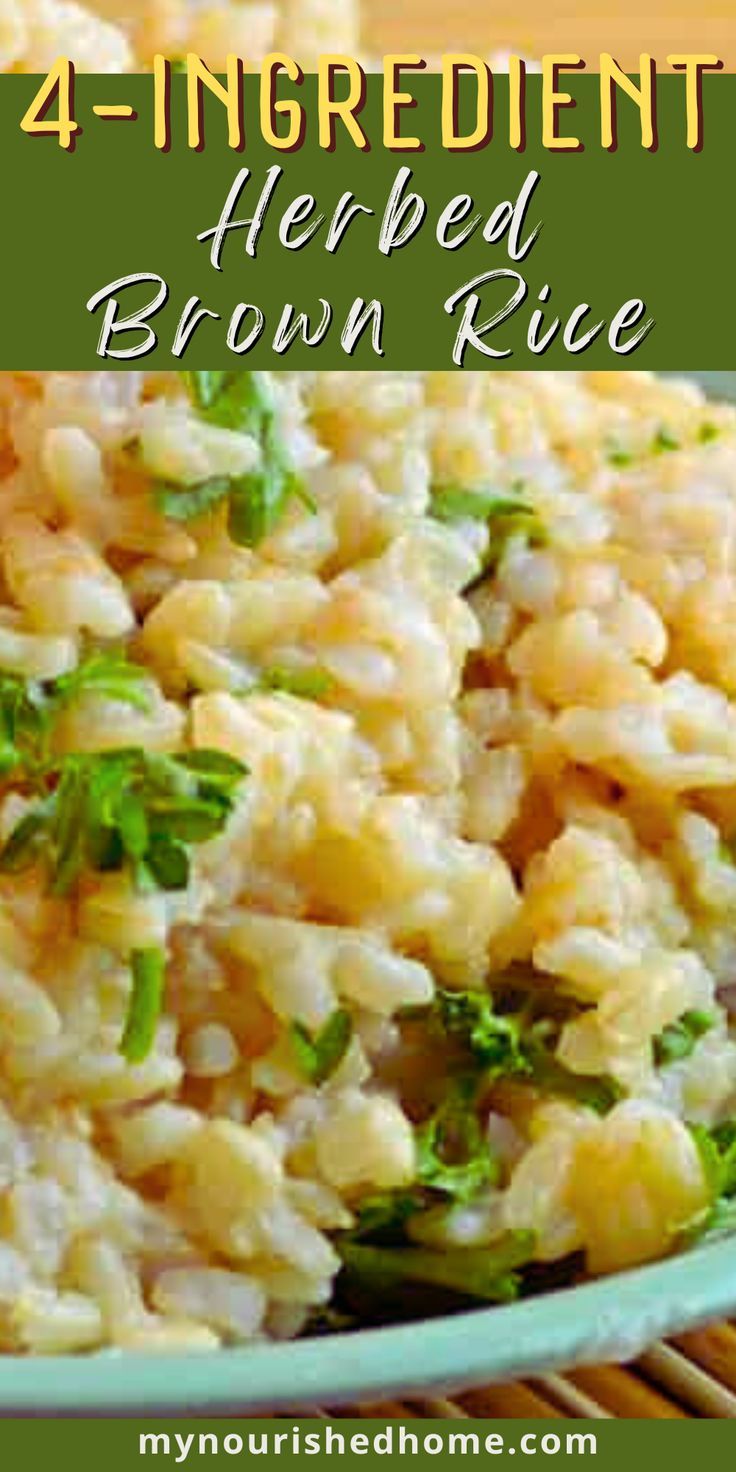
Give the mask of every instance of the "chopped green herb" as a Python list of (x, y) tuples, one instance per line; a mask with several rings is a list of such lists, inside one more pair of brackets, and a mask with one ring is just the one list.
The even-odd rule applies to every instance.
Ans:
[(271, 533), (281, 518), (289, 501), (296, 495), (304, 499), (298, 476), (270, 450), (262, 468), (240, 477), (231, 484), (228, 525), (230, 535), (236, 544), (255, 547)]
[(147, 712), (151, 705), (150, 693), (146, 688), (147, 670), (131, 662), (122, 654), (116, 651), (101, 651), (92, 654), (72, 671), (52, 682), (49, 688), (49, 696), (52, 703), (58, 706), (68, 705), (84, 694), (91, 693), (126, 704), (140, 711)]
[(733, 1234), (736, 1230), (736, 1197), (724, 1197), (717, 1199), (702, 1220), (696, 1223), (688, 1235), (691, 1242), (697, 1240), (701, 1241), (705, 1238), (711, 1240)]
[(329, 694), (333, 684), (330, 672), (319, 666), (290, 669), (282, 666), (271, 666), (262, 670), (257, 683), (257, 688), (282, 692), (306, 699), (317, 700)]
[(84, 871), (102, 872), (130, 868), (140, 888), (185, 888), (189, 875), (188, 845), (216, 836), (223, 829), (234, 804), (234, 790), (246, 772), (242, 764), (221, 753), (202, 750), (179, 756), (167, 756), (137, 748), (119, 748), (99, 753), (69, 754), (43, 769), (43, 794), (12, 832), (0, 852), (0, 872), (18, 872), (43, 858), (48, 868), (52, 894), (69, 894)]
[[(120, 748), (98, 753), (71, 754), (40, 764), (35, 775), (41, 792), (0, 848), (0, 873), (19, 873), (42, 861), (46, 866), (51, 894), (68, 895), (85, 872), (130, 871), (140, 890), (177, 890), (187, 886), (190, 870), (189, 846), (210, 839), (222, 831), (234, 804), (235, 790), (247, 770), (241, 763), (221, 752), (202, 749), (179, 756), (168, 756), (135, 748)], [(166, 958), (156, 949), (133, 950), (131, 957), (133, 984), (121, 1050), (130, 1063), (143, 1060), (150, 1048), (159, 1012)], [(117, 698), (136, 698), (140, 693), (131, 681), (131, 668), (119, 661), (87, 666), (87, 683), (73, 682), (56, 691), (57, 700), (73, 699), (83, 688), (103, 689)]]
[(438, 989), (429, 1013), (430, 1020), (441, 1033), (458, 1044), (469, 1053), (474, 1063), (482, 1068), (486, 1081), (529, 1071), (521, 1045), (521, 1028), (517, 1018), (498, 1015), (494, 1008), (492, 995), (484, 991)]
[[(491, 1247), (436, 1249), (417, 1244), (413, 1222), (429, 1211), (441, 1222), (498, 1183), (498, 1165), (483, 1128), (483, 1103), (488, 1084), (505, 1077), (571, 1097), (604, 1114), (622, 1094), (612, 1079), (572, 1075), (553, 1055), (562, 1019), (581, 1010), (573, 1003), (553, 1009), (557, 1015), (538, 1018), (536, 1009), (552, 1002), (543, 992), (521, 988), (520, 973), (512, 972), (502, 1001), (518, 1010), (497, 1012), (491, 995), (483, 991), (438, 991), (430, 1007), (405, 1009), (401, 1019), (408, 1025), (426, 1026), (433, 1039), (447, 1043), (447, 1070), (444, 1095), (429, 1116), (415, 1128), (417, 1156), (416, 1179), (412, 1186), (365, 1197), (358, 1206), (354, 1228), (336, 1237), (344, 1268), (337, 1285), (339, 1303), (364, 1320), (381, 1322), (388, 1312), (414, 1317), (453, 1308), (455, 1298), (503, 1302), (534, 1286), (539, 1266), (533, 1262), (534, 1236), (530, 1233), (510, 1233)], [(567, 1259), (561, 1281), (568, 1281), (574, 1266)], [(442, 1076), (442, 1063), (431, 1065), (433, 1081)]]
[(680, 442), (666, 426), (660, 426), (657, 431), (652, 442), (651, 451), (655, 454), (674, 451), (680, 449)]
[(606, 452), (606, 458), (609, 464), (617, 468), (625, 468), (631, 465), (634, 460), (634, 456), (632, 452), (622, 447), (613, 444)]
[(706, 1237), (721, 1236), (736, 1229), (736, 1120), (728, 1120), (712, 1128), (701, 1125), (691, 1125), (690, 1130), (698, 1148), (710, 1194), (710, 1205), (691, 1224), (685, 1235), (687, 1242), (699, 1241)]
[(573, 1073), (554, 1056), (561, 1024), (554, 1018), (534, 1015), (538, 997), (515, 988), (512, 992), (510, 1009), (499, 1012), (490, 993), (478, 990), (458, 991), (439, 990), (428, 1009), (409, 1009), (404, 1015), (410, 1020), (424, 1019), (430, 1028), (460, 1050), (469, 1064), (476, 1068), (484, 1087), (498, 1079), (512, 1077), (557, 1095), (571, 1098), (601, 1113), (606, 1113), (623, 1095), (616, 1081), (604, 1075), (594, 1076)]
[(416, 1160), (416, 1179), (414, 1185), (365, 1197), (358, 1207), (356, 1224), (351, 1233), (352, 1239), (384, 1245), (400, 1245), (406, 1241), (405, 1227), (410, 1218), (433, 1207), (467, 1204), (499, 1179), (498, 1164), (478, 1117), (478, 1075), (466, 1073), (450, 1079), (444, 1098), (429, 1116), (415, 1128)]
[[(650, 452), (655, 455), (679, 450), (682, 446), (676, 436), (665, 426), (660, 426), (654, 435), (650, 447)], [(634, 464), (637, 457), (635, 453), (613, 442), (606, 452), (607, 463), (619, 468), (625, 468)], [(718, 438), (720, 433), (719, 426), (711, 421), (704, 421), (697, 428), (697, 439), (700, 444), (707, 444)]]
[(514, 535), (524, 539), (527, 545), (533, 547), (541, 547), (547, 543), (547, 533), (537, 512), (526, 503), (520, 502), (514, 511), (509, 504), (498, 506), (489, 514), (488, 521), (490, 539), (484, 562), (485, 570), (493, 569), (497, 567), (507, 543)]
[(394, 1248), (370, 1245), (344, 1236), (337, 1244), (346, 1271), (369, 1285), (377, 1295), (390, 1298), (397, 1288), (408, 1282), (443, 1289), (462, 1296), (492, 1302), (509, 1302), (517, 1296), (520, 1281), (516, 1270), (528, 1263), (534, 1247), (533, 1233), (512, 1231), (494, 1245), (480, 1248), (459, 1248), (436, 1251), (411, 1245)]
[(678, 1021), (667, 1026), (653, 1041), (654, 1062), (657, 1067), (664, 1067), (674, 1062), (683, 1060), (691, 1055), (697, 1043), (715, 1024), (715, 1016), (703, 1011), (691, 1010), (684, 1013)]
[(164, 953), (157, 948), (135, 949), (131, 954), (132, 985), (128, 1011), (119, 1050), (130, 1064), (141, 1063), (148, 1055), (153, 1045), (157, 1024), (160, 1016), (165, 978), (166, 961)]
[(449, 1089), (445, 1099), (430, 1117), (416, 1129), (417, 1179), (420, 1184), (461, 1203), (474, 1199), (483, 1188), (496, 1182), (498, 1178), (497, 1164), (478, 1118), (476, 1101), (477, 1081), (472, 1077), (461, 1077)]
[(699, 1125), (691, 1126), (691, 1131), (697, 1143), (714, 1199), (724, 1196), (729, 1197), (736, 1194), (736, 1120), (730, 1120), (711, 1128)]
[(452, 483), (432, 486), (429, 512), (435, 519), (447, 524), (470, 519), (484, 522), (488, 525), (489, 539), (481, 571), (464, 591), (471, 591), (496, 569), (508, 541), (515, 535), (523, 536), (531, 547), (544, 545), (546, 538), (545, 530), (537, 513), (520, 495), (506, 496), (491, 490), (478, 489), (474, 490)]
[(30, 681), (11, 673), (0, 672), (0, 778), (22, 770), (24, 778), (33, 777), (37, 768), (47, 760), (53, 726), (62, 709), (86, 693), (93, 692), (146, 711), (150, 705), (150, 696), (146, 686), (147, 672), (115, 651), (102, 651), (92, 654), (70, 672), (51, 681)]
[(8, 874), (22, 872), (35, 862), (42, 853), (45, 827), (45, 813), (42, 805), (24, 815), (17, 823), (0, 851), (0, 872)]
[[(407, 1244), (406, 1225), (413, 1216), (444, 1203), (448, 1208), (469, 1203), (498, 1182), (498, 1164), (482, 1125), (481, 1102), (490, 1084), (508, 1077), (572, 1099), (604, 1115), (622, 1096), (622, 1091), (610, 1077), (572, 1074), (554, 1055), (561, 1019), (534, 1016), (539, 997), (521, 988), (516, 973), (506, 999), (517, 1010), (499, 1014), (490, 993), (478, 990), (454, 991), (439, 989), (429, 1007), (408, 1008), (401, 1014), (403, 1022), (425, 1027), (435, 1040), (447, 1045), (446, 1073), (441, 1101), (415, 1129), (417, 1158), (416, 1181), (411, 1187), (367, 1197), (360, 1206), (351, 1240), (376, 1246), (402, 1247)], [(563, 1019), (570, 1009), (560, 1009)]]
[(353, 1027), (351, 1015), (346, 1009), (336, 1009), (316, 1033), (312, 1033), (303, 1023), (296, 1021), (291, 1024), (290, 1037), (301, 1070), (314, 1086), (318, 1087), (327, 1081), (336, 1070), (346, 1053), (352, 1039)]
[(182, 376), (194, 405), (204, 415), (219, 424), (235, 428), (248, 428), (240, 404), (242, 389), (246, 398), (254, 374), (237, 369), (220, 371), (183, 371)]
[[(429, 1007), (406, 1008), (402, 1015), (404, 1025), (425, 1027), (436, 1042), (447, 1044), (445, 1081), (440, 1061), (433, 1064), (433, 1078), (444, 1085), (441, 1099), (415, 1129), (417, 1168), (414, 1185), (365, 1197), (359, 1207), (355, 1225), (343, 1242), (398, 1251), (415, 1250), (411, 1240), (411, 1220), (430, 1210), (448, 1213), (477, 1199), (499, 1180), (499, 1165), (483, 1127), (484, 1098), (490, 1085), (498, 1079), (513, 1079), (577, 1101), (604, 1114), (622, 1096), (615, 1080), (573, 1074), (553, 1054), (562, 1021), (581, 1010), (573, 1001), (556, 1009), (558, 1016), (537, 1017), (535, 1008), (552, 1003), (539, 989), (523, 989), (520, 973), (512, 972), (502, 1002), (515, 1010), (499, 1011), (488, 991), (438, 991)], [(351, 1267), (381, 1261), (347, 1255)]]
[(470, 490), (461, 486), (449, 484), (432, 488), (429, 513), (436, 519), (447, 524), (466, 519), (480, 520), (487, 524), (489, 538), (480, 573), (466, 586), (465, 592), (471, 592), (496, 570), (509, 540), (516, 535), (532, 547), (543, 546), (547, 540), (545, 529), (537, 512), (520, 495), (504, 496), (492, 491)]
[(516, 516), (520, 514), (529, 514), (530, 507), (522, 499), (504, 496), (495, 491), (480, 489), (474, 490), (454, 484), (432, 486), (430, 501), (430, 514), (437, 520), (448, 523), (466, 519), (485, 521), (492, 517)]
[(2, 673), (0, 677), (0, 777), (5, 777), (18, 768), (35, 761), (45, 746), (50, 720), (43, 688), (38, 682), (27, 681), (16, 675)]
[(221, 477), (179, 490), (168, 484), (156, 492), (159, 509), (182, 520), (197, 516), (227, 496), (229, 533), (238, 545), (255, 546), (273, 531), (291, 498), (297, 495), (313, 509), (313, 505), (301, 481), (291, 466), (286, 448), (278, 433), (274, 404), (267, 375), (257, 371), (229, 370), (216, 372), (192, 371), (183, 374), (192, 401), (203, 417), (221, 426), (246, 432), (258, 440), (261, 450), (261, 463), (258, 469), (225, 479), (225, 489), (221, 485)]
[(154, 499), (157, 509), (169, 519), (183, 522), (195, 519), (209, 511), (229, 496), (232, 488), (232, 481), (225, 477), (217, 476), (197, 483), (181, 484), (165, 481), (157, 482), (154, 487)]
[(377, 1193), (363, 1198), (356, 1209), (356, 1225), (351, 1229), (350, 1238), (357, 1241), (367, 1240), (375, 1244), (400, 1245), (406, 1241), (406, 1225), (411, 1217), (424, 1210), (431, 1201), (430, 1194), (416, 1187), (410, 1187)]
[(533, 1030), (525, 1045), (525, 1049), (529, 1067), (529, 1082), (541, 1090), (562, 1097), (569, 1098), (603, 1116), (624, 1098), (624, 1092), (616, 1080), (607, 1075), (587, 1075), (574, 1073), (559, 1061), (544, 1040), (541, 1027), (535, 1036)]

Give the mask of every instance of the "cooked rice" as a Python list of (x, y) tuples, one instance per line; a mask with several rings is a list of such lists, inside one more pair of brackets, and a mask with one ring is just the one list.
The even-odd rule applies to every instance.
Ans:
[(0, 71), (44, 72), (62, 55), (70, 57), (79, 72), (126, 72), (148, 67), (157, 51), (173, 58), (190, 51), (201, 56), (212, 69), (223, 68), (227, 54), (235, 51), (254, 69), (269, 52), (280, 51), (297, 58), (305, 69), (313, 69), (321, 52), (355, 55), (359, 52), (358, 0), (248, 0), (244, 3), (194, 3), (190, 0), (129, 0), (122, 11), (118, 0), (0, 0)]
[[(558, 1058), (577, 1075), (610, 1075), (627, 1096), (604, 1116), (540, 1090), (500, 1088), (487, 1123), (489, 1143), (506, 1161), (504, 1178), (479, 1205), (424, 1224), (424, 1236), (491, 1244), (503, 1228), (532, 1228), (540, 1260), (583, 1251), (593, 1273), (662, 1256), (709, 1200), (704, 1168), (688, 1125), (722, 1120), (736, 1103), (736, 1054), (717, 995), (736, 975), (736, 868), (728, 848), (736, 823), (736, 413), (705, 405), (697, 388), (635, 373), (280, 373), (272, 376), (280, 432), (316, 506), (293, 501), (273, 534), (253, 551), (230, 541), (221, 508), (183, 525), (155, 510), (150, 476), (201, 479), (253, 463), (254, 443), (239, 431), (202, 426), (178, 374), (44, 372), (1, 375), (4, 477), (0, 483), (0, 662), (5, 671), (47, 680), (74, 668), (85, 650), (114, 643), (149, 670), (151, 698), (146, 712), (92, 694), (68, 709), (56, 735), (60, 752), (134, 745), (165, 752), (206, 745), (241, 757), (250, 769), (224, 834), (198, 847), (187, 892), (137, 895), (125, 874), (94, 875), (73, 899), (49, 898), (42, 869), (0, 877), (0, 1339), (5, 1349), (45, 1353), (103, 1346), (200, 1348), (299, 1331), (315, 1306), (329, 1302), (339, 1259), (333, 1239), (366, 1194), (409, 1186), (417, 1172), (414, 1136), (395, 1068), (398, 1011), (428, 1002), (435, 987), (476, 988), (514, 963), (533, 964), (544, 987), (586, 1005), (562, 1030)], [(444, 525), (428, 515), (430, 487), (443, 482), (516, 493), (520, 481), (546, 530), (544, 546), (511, 536), (495, 573), (466, 597), (486, 536), (478, 521)], [(118, 1051), (129, 996), (131, 947), (168, 946), (167, 993), (152, 1052), (133, 1066)], [(318, 1088), (306, 1083), (290, 1042), (293, 1020), (317, 1030), (340, 1004), (354, 1017), (355, 1035), (336, 1071)], [(717, 1019), (686, 1060), (655, 1068), (651, 1042), (692, 1008)], [(330, 685), (317, 699), (257, 688), (259, 671), (319, 666)], [(11, 790), (0, 803), (0, 836), (12, 831), (24, 801)]]

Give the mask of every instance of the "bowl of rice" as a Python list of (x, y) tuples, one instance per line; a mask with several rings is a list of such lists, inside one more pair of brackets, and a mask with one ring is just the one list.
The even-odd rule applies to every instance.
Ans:
[(736, 1051), (727, 1016), (736, 967), (736, 667), (730, 619), (736, 606), (736, 411), (691, 381), (636, 373), (232, 372), (5, 373), (0, 376), (0, 1164), (0, 1395), (6, 1405), (276, 1404), (508, 1374), (583, 1357), (625, 1356), (659, 1333), (735, 1307), (736, 1273), (728, 1234), (736, 1212)]

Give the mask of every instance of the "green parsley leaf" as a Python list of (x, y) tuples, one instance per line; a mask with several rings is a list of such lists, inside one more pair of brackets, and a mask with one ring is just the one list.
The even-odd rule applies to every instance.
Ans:
[(456, 1080), (439, 1107), (415, 1132), (417, 1155), (417, 1180), (421, 1185), (441, 1193), (457, 1202), (466, 1203), (475, 1198), (482, 1189), (498, 1180), (498, 1166), (479, 1122), (476, 1105), (477, 1081), (466, 1076)]
[(45, 747), (50, 723), (50, 717), (42, 685), (10, 673), (0, 673), (0, 776), (7, 776), (17, 768), (35, 762)]
[[(223, 427), (240, 430), (253, 436), (261, 446), (261, 465), (256, 469), (239, 476), (226, 477), (226, 490), (219, 487), (221, 478), (208, 482), (176, 492), (169, 484), (157, 493), (160, 509), (183, 520), (200, 513), (227, 496), (229, 505), (228, 526), (231, 537), (239, 545), (256, 546), (273, 531), (291, 498), (296, 495), (313, 509), (312, 503), (290, 463), (286, 448), (279, 436), (272, 393), (267, 375), (257, 371), (229, 370), (217, 372), (185, 372), (183, 376), (194, 405), (205, 418)], [(191, 496), (189, 505), (178, 498)]]
[(249, 371), (232, 369), (221, 371), (183, 371), (182, 376), (193, 403), (203, 416), (222, 426), (251, 431), (255, 426), (250, 417), (252, 406), (260, 387), (260, 375)]
[(403, 1283), (416, 1283), (428, 1287), (445, 1289), (462, 1296), (492, 1302), (510, 1302), (518, 1295), (519, 1281), (516, 1270), (528, 1262), (534, 1247), (534, 1237), (531, 1232), (510, 1232), (496, 1244), (480, 1248), (459, 1248), (436, 1251), (415, 1246), (393, 1248), (371, 1245), (345, 1238), (338, 1238), (337, 1245), (346, 1271), (366, 1283), (377, 1296), (390, 1298)]
[(559, 1096), (568, 1097), (604, 1115), (623, 1095), (612, 1078), (572, 1074), (554, 1055), (561, 1018), (535, 1018), (539, 996), (522, 990), (517, 972), (508, 974), (513, 984), (507, 998), (517, 1010), (499, 1014), (489, 992), (478, 990), (461, 991), (438, 989), (430, 1006), (404, 1009), (400, 1017), (405, 1023), (423, 1026), (435, 1041), (448, 1046), (443, 1096), (428, 1116), (414, 1128), (417, 1157), (416, 1182), (410, 1187), (369, 1197), (361, 1205), (352, 1239), (380, 1245), (399, 1246), (406, 1242), (405, 1225), (412, 1216), (442, 1204), (468, 1204), (499, 1180), (499, 1167), (481, 1123), (479, 1108), (488, 1086), (501, 1079), (512, 1078)]
[(720, 434), (720, 429), (718, 425), (711, 421), (704, 421), (699, 425), (697, 435), (698, 441), (702, 444), (707, 444), (712, 442), (719, 438)]
[(706, 1126), (696, 1125), (690, 1126), (691, 1132), (698, 1146), (714, 1199), (721, 1197), (730, 1197), (736, 1194), (736, 1120), (729, 1120), (710, 1129)]
[[(0, 849), (0, 873), (17, 874), (42, 861), (46, 865), (50, 892), (61, 897), (70, 893), (84, 873), (128, 869), (140, 890), (186, 888), (190, 873), (189, 846), (215, 837), (224, 827), (234, 805), (236, 788), (247, 771), (242, 762), (217, 750), (200, 749), (175, 757), (136, 748), (118, 748), (96, 753), (69, 753), (56, 760), (49, 756), (49, 735), (58, 712), (88, 691), (147, 710), (150, 704), (145, 671), (114, 652), (100, 652), (83, 661), (74, 671), (44, 685), (0, 673), (0, 775), (15, 776), (34, 787), (37, 794)], [(132, 952), (133, 988), (121, 1049), (130, 1062), (140, 1062), (150, 1049), (159, 1012), (165, 967), (165, 956), (154, 948)]]
[(425, 1209), (431, 1200), (427, 1192), (410, 1187), (376, 1193), (361, 1199), (356, 1210), (356, 1224), (350, 1231), (351, 1240), (367, 1240), (380, 1245), (400, 1245), (406, 1241), (406, 1225), (410, 1218)]
[(157, 948), (135, 949), (131, 954), (132, 985), (128, 1010), (119, 1050), (130, 1064), (141, 1063), (148, 1055), (153, 1045), (157, 1025), (160, 1015), (165, 980), (166, 960), (164, 953)]
[(732, 1235), (736, 1230), (736, 1197), (720, 1197), (712, 1206), (701, 1221), (695, 1224), (688, 1234), (688, 1240), (691, 1245), (694, 1241), (713, 1240)]
[(521, 1046), (521, 1031), (519, 1021), (513, 1017), (500, 1016), (494, 1011), (493, 998), (487, 991), (461, 991), (438, 989), (432, 1007), (435, 1024), (445, 1035), (462, 1046), (482, 1069), (487, 1080), (528, 1072), (528, 1065)]
[(131, 662), (122, 654), (116, 651), (101, 651), (92, 654), (69, 673), (56, 679), (49, 685), (49, 698), (53, 707), (66, 706), (86, 693), (93, 693), (128, 705), (142, 712), (148, 712), (151, 707), (151, 696), (146, 686), (147, 672), (143, 667)]
[(216, 748), (196, 748), (179, 755), (173, 759), (180, 769), (196, 774), (200, 782), (206, 783), (210, 788), (231, 792), (248, 770), (239, 759)]
[[(143, 855), (135, 857), (134, 870), (139, 888), (144, 890), (161, 889), (172, 892), (185, 890), (190, 882), (191, 865), (188, 853), (183, 843), (170, 838), (163, 834), (153, 834), (149, 841)], [(129, 857), (134, 858), (129, 850)]]
[(45, 791), (37, 803), (20, 821), (0, 851), (0, 872), (18, 872), (43, 858), (47, 865), (52, 894), (69, 894), (84, 871), (105, 872), (129, 867), (141, 888), (179, 889), (186, 886), (189, 876), (188, 846), (214, 837), (224, 828), (235, 801), (235, 790), (247, 770), (242, 764), (218, 751), (200, 750), (172, 757), (135, 748), (116, 748), (101, 753), (67, 754), (44, 769)]
[(653, 1041), (654, 1062), (657, 1067), (664, 1067), (674, 1062), (683, 1060), (691, 1055), (697, 1043), (715, 1024), (715, 1017), (709, 1013), (697, 1010), (691, 1010), (686, 1012), (674, 1023), (667, 1026)]
[(46, 820), (46, 816), (42, 805), (27, 813), (15, 826), (0, 852), (0, 872), (8, 874), (23, 872), (34, 864), (42, 852)]
[(478, 1117), (479, 1075), (467, 1073), (450, 1078), (444, 1098), (429, 1116), (415, 1127), (416, 1179), (412, 1186), (366, 1196), (359, 1204), (356, 1223), (351, 1232), (351, 1239), (382, 1245), (400, 1245), (406, 1242), (405, 1226), (411, 1217), (436, 1206), (466, 1204), (498, 1180), (498, 1164)]
[(229, 533), (236, 544), (255, 547), (273, 531), (291, 498), (299, 493), (299, 480), (293, 471), (274, 453), (269, 453), (262, 469), (245, 474), (232, 482), (230, 496), (228, 526)]
[(679, 440), (673, 434), (666, 426), (660, 426), (657, 430), (652, 442), (651, 451), (654, 454), (675, 451), (681, 448)]
[(47, 761), (54, 723), (63, 709), (88, 691), (146, 710), (150, 708), (150, 696), (146, 687), (147, 673), (143, 668), (130, 662), (118, 651), (100, 651), (90, 655), (73, 670), (51, 681), (30, 681), (9, 672), (0, 672), (0, 778), (22, 773), (24, 779), (34, 779), (38, 768)]
[(479, 990), (453, 991), (439, 989), (428, 1009), (407, 1009), (403, 1015), (408, 1020), (424, 1020), (436, 1035), (442, 1036), (465, 1057), (467, 1063), (477, 1070), (485, 1086), (501, 1078), (513, 1078), (558, 1096), (571, 1098), (603, 1114), (623, 1097), (621, 1087), (607, 1075), (592, 1076), (573, 1073), (556, 1058), (554, 1052), (559, 1036), (559, 1019), (535, 1016), (539, 995), (524, 992), (517, 987), (511, 993), (514, 1010), (498, 1012), (491, 993)]
[(631, 465), (634, 460), (634, 456), (632, 452), (619, 445), (613, 444), (606, 452), (606, 458), (608, 463), (617, 468), (625, 468)]
[(496, 570), (509, 540), (515, 536), (523, 537), (529, 546), (543, 546), (547, 539), (545, 529), (537, 512), (519, 495), (505, 496), (493, 491), (475, 490), (452, 484), (433, 486), (430, 501), (430, 515), (441, 522), (448, 524), (467, 519), (479, 520), (487, 523), (489, 538), (480, 573), (467, 585), (464, 592), (471, 592)]
[(319, 1087), (335, 1072), (346, 1053), (353, 1035), (353, 1025), (350, 1013), (344, 1009), (336, 1009), (317, 1032), (313, 1033), (301, 1022), (295, 1021), (291, 1024), (290, 1037), (301, 1070), (314, 1086)]
[(466, 519), (485, 521), (492, 517), (515, 516), (520, 513), (528, 515), (530, 507), (522, 499), (504, 496), (495, 491), (480, 489), (473, 490), (459, 485), (450, 483), (431, 487), (430, 514), (437, 520), (448, 523)]
[(167, 481), (157, 482), (154, 487), (154, 501), (158, 510), (169, 519), (184, 522), (198, 518), (226, 499), (231, 494), (232, 480), (222, 476), (215, 476), (200, 482), (180, 484)]
[(624, 1098), (624, 1092), (616, 1080), (607, 1075), (587, 1075), (574, 1073), (557, 1059), (541, 1037), (535, 1037), (532, 1031), (525, 1045), (525, 1052), (528, 1063), (528, 1081), (539, 1089), (557, 1096), (569, 1098), (603, 1116)]
[(696, 1242), (729, 1234), (736, 1229), (736, 1120), (728, 1120), (710, 1129), (702, 1125), (689, 1125), (690, 1131), (698, 1149), (710, 1195), (710, 1205), (693, 1220), (683, 1235), (685, 1246)]
[(284, 692), (303, 699), (318, 700), (328, 694), (332, 688), (333, 681), (329, 671), (319, 666), (306, 667), (289, 669), (283, 666), (270, 666), (262, 670), (255, 688)]
[(604, 1114), (622, 1094), (612, 1080), (574, 1075), (555, 1059), (552, 1049), (559, 1032), (559, 1019), (534, 1019), (534, 999), (522, 992), (516, 970), (509, 974), (515, 986), (509, 994), (518, 1012), (500, 1015), (489, 992), (438, 990), (430, 1006), (404, 1009), (400, 1018), (406, 1024), (427, 1028), (428, 1040), (447, 1045), (444, 1080), (441, 1058), (431, 1064), (433, 1082), (444, 1086), (440, 1101), (415, 1128), (416, 1178), (412, 1186), (366, 1197), (360, 1204), (349, 1240), (373, 1246), (401, 1248), (411, 1244), (406, 1229), (412, 1218), (429, 1210), (453, 1209), (471, 1202), (499, 1180), (499, 1167), (482, 1124), (482, 1105), (489, 1086), (499, 1079), (510, 1078), (573, 1098)]

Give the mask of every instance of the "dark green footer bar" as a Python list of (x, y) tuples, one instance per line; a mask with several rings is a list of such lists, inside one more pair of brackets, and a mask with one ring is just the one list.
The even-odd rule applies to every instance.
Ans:
[(0, 1452), (4, 1460), (23, 1458), (36, 1469), (99, 1467), (103, 1457), (105, 1472), (136, 1468), (196, 1467), (201, 1470), (237, 1466), (252, 1460), (260, 1467), (305, 1465), (353, 1468), (401, 1463), (442, 1468), (506, 1466), (512, 1457), (516, 1466), (541, 1468), (594, 1461), (600, 1472), (637, 1472), (666, 1466), (668, 1472), (704, 1465), (704, 1458), (727, 1465), (736, 1447), (736, 1430), (728, 1420), (631, 1421), (438, 1419), (389, 1420), (359, 1419), (187, 1419), (185, 1414), (178, 1418), (150, 1420), (122, 1419), (6, 1419), (0, 1429)]

